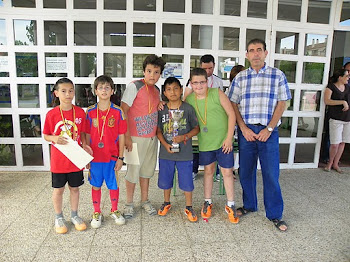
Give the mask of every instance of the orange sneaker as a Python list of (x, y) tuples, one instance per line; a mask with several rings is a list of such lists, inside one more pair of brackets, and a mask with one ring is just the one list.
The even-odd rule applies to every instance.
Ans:
[(165, 216), (171, 208), (171, 204), (166, 204), (164, 202), (158, 211), (158, 215), (163, 216)]
[(64, 234), (67, 233), (68, 229), (66, 225), (66, 222), (64, 218), (62, 217), (58, 218), (56, 218), (55, 221), (55, 229), (56, 233), (60, 234)]
[(202, 208), (201, 213), (202, 218), (209, 218), (211, 217), (212, 205), (214, 204), (209, 204), (209, 202), (207, 201), (205, 201)]
[(187, 216), (188, 220), (192, 222), (196, 222), (197, 221), (197, 217), (192, 207), (188, 208), (185, 208), (185, 213)]
[(226, 205), (225, 208), (225, 210), (228, 215), (228, 217), (231, 223), (233, 223), (237, 224), (239, 221), (239, 217), (237, 216), (235, 206), (232, 206), (230, 207)]

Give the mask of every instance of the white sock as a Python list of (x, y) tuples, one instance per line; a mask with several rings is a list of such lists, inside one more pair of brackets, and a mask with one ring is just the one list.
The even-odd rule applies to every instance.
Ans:
[(205, 199), (205, 201), (206, 201), (210, 204), (212, 204), (212, 200), (210, 199)]
[(229, 206), (230, 207), (235, 205), (235, 201), (227, 201), (227, 206)]

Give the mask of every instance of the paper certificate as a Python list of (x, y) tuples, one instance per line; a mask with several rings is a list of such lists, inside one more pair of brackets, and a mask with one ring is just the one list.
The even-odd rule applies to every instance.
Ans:
[(80, 146), (72, 139), (66, 134), (62, 135), (68, 139), (68, 144), (63, 145), (59, 144), (53, 144), (56, 148), (62, 152), (70, 161), (80, 169), (84, 168), (85, 166), (93, 160), (93, 157), (89, 154)]
[(127, 164), (135, 165), (139, 165), (140, 164), (139, 160), (138, 153), (137, 143), (133, 143), (133, 147), (132, 151), (128, 152), (127, 150), (124, 150), (124, 162)]

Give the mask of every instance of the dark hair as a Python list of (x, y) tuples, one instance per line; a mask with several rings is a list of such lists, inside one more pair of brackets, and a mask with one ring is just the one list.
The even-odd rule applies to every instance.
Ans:
[(115, 89), (113, 80), (112, 79), (112, 78), (106, 75), (102, 75), (100, 76), (99, 76), (95, 79), (94, 84), (94, 88), (96, 91), (98, 84), (103, 84), (107, 83), (110, 84), (110, 85), (113, 91)]
[(263, 45), (263, 49), (265, 52), (266, 48), (266, 42), (264, 40), (257, 38), (253, 38), (255, 39), (250, 40), (247, 45), (246, 48), (247, 52), (248, 50), (248, 48), (250, 44), (261, 44)]
[(168, 101), (167, 97), (164, 94), (166, 86), (174, 83), (178, 84), (179, 87), (182, 88), (182, 86), (180, 82), (177, 78), (173, 77), (168, 77), (165, 81), (163, 85), (162, 86), (162, 100), (164, 101)]
[(205, 54), (207, 55), (203, 55), (200, 59), (200, 64), (204, 63), (208, 63), (213, 62), (215, 65), (215, 60), (213, 56), (209, 54)]
[(66, 78), (62, 78), (58, 80), (57, 81), (54, 86), (52, 92), (54, 97), (53, 98), (52, 102), (52, 106), (55, 106), (60, 105), (59, 98), (54, 95), (54, 91), (56, 90), (58, 91), (60, 83), (61, 84), (68, 83), (72, 84), (72, 85), (74, 89), (74, 85), (73, 83), (70, 79)]
[(154, 66), (162, 68), (161, 69), (161, 73), (163, 72), (165, 64), (166, 64), (162, 57), (158, 57), (157, 55), (151, 54), (146, 57), (143, 63), (143, 71), (145, 71), (147, 65), (150, 64)]
[(190, 75), (190, 80), (192, 80), (193, 76), (205, 76), (205, 77), (207, 81), (207, 74), (205, 70), (201, 68), (195, 68), (191, 70)]
[(344, 64), (343, 66), (344, 70), (348, 64), (349, 66), (350, 62), (348, 62)]
[(330, 78), (330, 82), (332, 83), (336, 83), (338, 81), (339, 77), (341, 77), (345, 75), (347, 71), (347, 70), (343, 68), (341, 69), (335, 70), (332, 77)]
[(232, 81), (236, 76), (238, 73), (246, 69), (245, 68), (243, 65), (236, 65), (234, 66), (233, 66), (230, 72), (230, 76), (229, 79), (231, 83)]

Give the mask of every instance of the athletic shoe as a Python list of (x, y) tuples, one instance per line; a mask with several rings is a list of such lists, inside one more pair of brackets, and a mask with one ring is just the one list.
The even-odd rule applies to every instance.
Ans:
[(156, 215), (157, 213), (156, 209), (153, 207), (149, 200), (146, 201), (142, 203), (142, 208), (150, 215)]
[(114, 210), (116, 211), (111, 212), (110, 216), (113, 220), (114, 218), (115, 223), (118, 225), (124, 225), (125, 223), (125, 219), (122, 215), (118, 210)]
[(158, 215), (163, 216), (165, 216), (167, 213), (171, 208), (171, 204), (167, 204), (163, 203), (158, 211)]
[(228, 217), (231, 223), (233, 223), (237, 224), (239, 222), (239, 218), (236, 212), (235, 206), (234, 205), (230, 207), (226, 205), (225, 208), (225, 210), (228, 215)]
[(129, 219), (133, 217), (134, 215), (134, 208), (133, 204), (125, 204), (124, 213), (124, 217), (125, 219)]
[(194, 173), (193, 171), (192, 176), (193, 180), (196, 180), (196, 178), (198, 174), (199, 173)]
[(212, 205), (214, 204), (209, 204), (209, 202), (207, 201), (205, 201), (202, 208), (201, 213), (202, 218), (209, 218), (211, 217)]
[(83, 220), (83, 219), (78, 216), (75, 216), (71, 218), (71, 221), (74, 225), (76, 230), (81, 231), (87, 230), (86, 229), (87, 227)]
[(197, 221), (197, 217), (192, 207), (188, 208), (185, 208), (185, 213), (187, 216), (188, 220), (192, 222), (196, 222)]
[(103, 222), (104, 218), (102, 214), (103, 213), (95, 212), (94, 213), (92, 217), (91, 224), (92, 229), (93, 228), (96, 229), (100, 227), (102, 222)]
[(55, 221), (55, 229), (56, 233), (60, 234), (64, 234), (67, 233), (68, 229), (65, 223), (66, 223), (65, 219), (62, 217), (58, 218), (56, 218)]
[(218, 174), (216, 174), (215, 178), (215, 182), (219, 182), (220, 180), (220, 173)]

